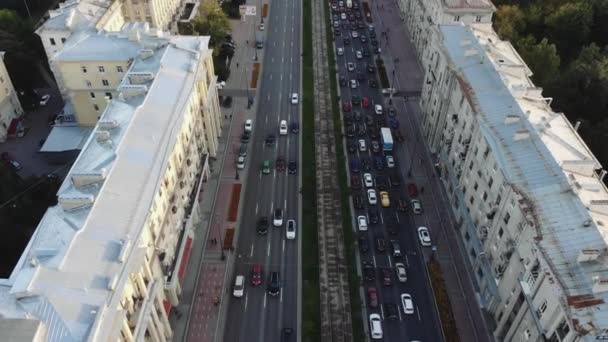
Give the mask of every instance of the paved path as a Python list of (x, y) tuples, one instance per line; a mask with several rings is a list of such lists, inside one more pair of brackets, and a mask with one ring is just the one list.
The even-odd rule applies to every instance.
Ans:
[(342, 227), (340, 188), (338, 180), (334, 130), (327, 54), (328, 49), (326, 37), (326, 24), (323, 6), (327, 6), (327, 2), (323, 0), (313, 0), (312, 4), (313, 20), (313, 51), (315, 102), (315, 151), (316, 163), (318, 231), (320, 278), (321, 310), (321, 341), (352, 341), (352, 321), (350, 311), (350, 303), (347, 262), (345, 258), (343, 225)]
[[(438, 248), (437, 257), (441, 265), (461, 341), (493, 341), (491, 333), (484, 322), (482, 313), (478, 304), (477, 295), (472, 278), (472, 271), (466, 259), (450, 205), (447, 201), (447, 195), (434, 169), (434, 160), (424, 141), (420, 128), (422, 114), (417, 99), (404, 100), (400, 98), (395, 100), (401, 122), (405, 125), (407, 151), (409, 162), (401, 167), (410, 171), (417, 184), (428, 190), (421, 195), (426, 211), (432, 211), (437, 214), (434, 223), (429, 226)], [(382, 54), (390, 81), (398, 90), (411, 91), (420, 91), (424, 75), (417, 61), (413, 45), (410, 40), (403, 37), (410, 37), (408, 30), (401, 20), (397, 3), (393, 0), (380, 0), (372, 10), (381, 42)], [(383, 31), (387, 32), (386, 38), (380, 36)]]

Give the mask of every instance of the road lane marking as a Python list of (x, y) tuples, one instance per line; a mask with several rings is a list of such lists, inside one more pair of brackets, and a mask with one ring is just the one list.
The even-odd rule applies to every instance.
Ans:
[(266, 116), (265, 121), (266, 125), (268, 121), (268, 116)]
[(281, 63), (284, 64), (284, 57), (281, 58)]
[(399, 320), (402, 321), (401, 307), (400, 309), (399, 307), (397, 311), (398, 311)]
[(270, 210), (272, 214), (273, 210), (274, 207), (272, 206), (274, 205), (273, 201), (271, 201), (271, 208), (270, 209), (272, 210)]
[(270, 256), (271, 246), (270, 241), (269, 239), (269, 243), (267, 245), (267, 256)]
[(383, 322), (385, 320), (384, 311), (384, 304), (382, 304), (381, 307), (381, 314)]
[(285, 239), (283, 239), (282, 242), (282, 250), (284, 254), (285, 251)]
[(287, 208), (287, 199), (285, 199), (284, 202), (284, 207), (286, 211)]
[(383, 216), (381, 210), (379, 214), (381, 222), (383, 225), (384, 223)]
[[(273, 77), (272, 72), (269, 76), (269, 79), (272, 80), (272, 75)], [(270, 95), (267, 96), (270, 97)]]
[(281, 82), (283, 80), (283, 76), (281, 73), (280, 78)]
[(390, 255), (387, 255), (389, 266), (390, 268), (394, 268), (393, 267), (392, 261)]
[(406, 254), (405, 256), (405, 260), (408, 270), (410, 266), (409, 265), (409, 260)]
[(274, 63), (274, 58), (271, 58), (271, 63)]
[(267, 295), (265, 291), (263, 301), (263, 307), (266, 308), (266, 303)]
[(255, 212), (256, 216), (258, 213), (258, 203), (256, 203)]
[(259, 174), (259, 178), (261, 182), (262, 177), (262, 173), (260, 170)]
[(255, 245), (253, 242), (251, 246), (250, 257), (253, 257), (254, 249), (254, 245)]
[(281, 289), (280, 294), (280, 301), (282, 304), (283, 298), (283, 289)]
[(395, 212), (396, 219), (397, 223), (401, 223), (400, 222), (399, 216), (397, 212)]
[[(377, 266), (375, 255), (375, 253), (373, 253), (372, 255), (374, 267), (375, 269)], [(373, 250), (373, 245), (372, 248)]]
[(270, 97), (271, 99), (270, 95), (271, 94), (267, 95), (267, 101), (270, 102)]
[(246, 311), (248, 303), (248, 296), (249, 295), (245, 294), (245, 300), (244, 307), (245, 311)]
[(422, 321), (420, 313), (418, 306), (416, 306), (416, 309), (419, 321)]
[(276, 179), (276, 167), (273, 171), (273, 181), (277, 180)]

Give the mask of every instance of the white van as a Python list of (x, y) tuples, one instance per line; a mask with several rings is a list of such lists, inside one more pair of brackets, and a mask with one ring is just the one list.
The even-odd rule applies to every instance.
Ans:
[(237, 275), (235, 279), (233, 294), (234, 297), (239, 298), (243, 297), (244, 293), (245, 281), (245, 277), (242, 275)]

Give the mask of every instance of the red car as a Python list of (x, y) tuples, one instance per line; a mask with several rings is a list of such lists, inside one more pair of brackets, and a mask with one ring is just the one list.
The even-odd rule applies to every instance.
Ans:
[(362, 106), (364, 107), (368, 107), (370, 106), (370, 102), (368, 97), (363, 97), (362, 100)]
[(350, 112), (351, 108), (351, 105), (349, 101), (343, 101), (343, 111), (346, 112)]
[(276, 167), (277, 171), (281, 172), (285, 170), (285, 160), (282, 156), (278, 156), (276, 160)]
[(418, 190), (415, 184), (413, 183), (409, 183), (408, 186), (408, 190), (410, 197), (416, 197), (418, 194)]
[(262, 266), (259, 264), (255, 264), (252, 266), (251, 275), (251, 284), (254, 286), (258, 286), (262, 284), (263, 275)]
[(374, 287), (370, 287), (369, 289), (368, 287), (368, 296), (369, 304), (371, 308), (375, 308), (378, 307), (378, 298), (377, 291)]
[(392, 281), (391, 270), (387, 268), (383, 268), (382, 271), (383, 278), (383, 282), (384, 286), (390, 286), (392, 285)]

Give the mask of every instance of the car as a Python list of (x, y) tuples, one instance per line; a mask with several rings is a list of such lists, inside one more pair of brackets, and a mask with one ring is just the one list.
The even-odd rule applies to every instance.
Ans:
[(357, 148), (355, 141), (351, 139), (351, 140), (348, 141), (347, 147), (349, 152), (352, 153), (356, 152)]
[(334, 27), (335, 28), (339, 28), (340, 26), (340, 22), (338, 21), (334, 21), (333, 25)]
[(350, 62), (348, 63), (347, 64), (347, 69), (350, 73), (351, 72), (355, 70), (355, 66), (354, 63)]
[(257, 223), (256, 230), (258, 234), (263, 235), (267, 234), (268, 229), (269, 225), (268, 217), (264, 216), (263, 216), (259, 218)]
[(368, 80), (368, 86), (371, 88), (377, 88), (378, 86), (377, 81), (375, 79), (372, 79)]
[(250, 139), (251, 135), (251, 133), (245, 130), (241, 136), (241, 142), (244, 143), (248, 143)]
[(376, 140), (372, 140), (371, 142), (371, 146), (372, 152), (376, 154), (380, 153), (380, 145), (378, 141)]
[(373, 313), (374, 314), (370, 314), (369, 318), (370, 330), (371, 338), (375, 340), (379, 340), (383, 338), (383, 333), (380, 315)]
[(390, 200), (389, 195), (387, 191), (381, 191), (380, 193), (381, 203), (382, 207), (386, 208), (390, 207)]
[(389, 119), (389, 125), (391, 129), (396, 130), (398, 129), (400, 125), (398, 119), (397, 119), (393, 117)]
[(294, 121), (294, 122), (291, 123), (290, 128), (291, 132), (294, 134), (298, 134), (299, 132), (299, 123)]
[(244, 131), (247, 132), (251, 132), (253, 128), (253, 123), (252, 119), (246, 119), (244, 125)]
[(377, 37), (375, 31), (370, 31), (369, 34), (370, 38), (375, 38)]
[(39, 104), (41, 106), (46, 106), (48, 103), (51, 97), (51, 95), (47, 94), (43, 95), (42, 96), (40, 99)]
[(375, 47), (379, 46), (378, 45), (378, 41), (376, 39), (372, 38), (370, 41), (371, 45)]
[(386, 164), (388, 168), (394, 168), (395, 166), (394, 156), (388, 155), (384, 158), (386, 159)]
[(358, 32), (356, 31), (352, 31), (351, 34), (352, 38), (358, 38), (359, 36)]
[(368, 31), (371, 32), (375, 32), (375, 28), (374, 25), (368, 25)]
[(395, 263), (395, 268), (398, 281), (404, 283), (407, 281), (407, 274), (405, 266), (403, 263)]
[(404, 293), (402, 294), (401, 295), (401, 300), (403, 308), (405, 314), (413, 314), (414, 312), (414, 307), (412, 298), (410, 294)]
[(381, 52), (380, 48), (379, 48), (376, 46), (375, 45), (372, 49), (373, 53), (376, 54), (380, 54), (380, 50)]
[(369, 287), (367, 290), (369, 306), (372, 308), (377, 308), (378, 306), (378, 295), (377, 291), (375, 287)]
[(339, 56), (343, 56), (344, 54), (344, 48), (340, 47), (338, 48), (337, 49), (337, 55)]
[(366, 69), (368, 72), (369, 73), (373, 73), (375, 72), (375, 68), (372, 63), (368, 63)]
[[(361, 101), (359, 96), (357, 95), (352, 95), (351, 98), (351, 102), (353, 106), (357, 105), (356, 106), (360, 105), (360, 101)], [(360, 117), (360, 114), (359, 115)]]
[(264, 23), (260, 23), (258, 27), (260, 31), (264, 31), (265, 29), (265, 25)]
[(366, 108), (370, 106), (370, 101), (368, 97), (363, 97), (362, 100), (362, 106)]
[(254, 286), (258, 286), (262, 284), (263, 280), (263, 272), (262, 265), (260, 264), (255, 264), (252, 266), (251, 273), (251, 285)]
[(351, 174), (351, 187), (353, 190), (357, 190), (361, 189), (361, 181), (358, 175), (354, 174)]
[(239, 298), (243, 297), (244, 293), (245, 283), (245, 277), (242, 275), (236, 275), (233, 290), (233, 295), (235, 298)]
[(287, 121), (285, 120), (281, 120), (279, 126), (279, 135), (287, 135), (288, 133)]
[(362, 236), (360, 237), (359, 238), (359, 249), (361, 253), (366, 253), (369, 249), (369, 243), (366, 237)]
[(354, 195), (353, 196), (353, 204), (356, 209), (362, 209), (363, 207), (363, 200), (361, 195), (357, 194), (356, 194)]
[(370, 262), (365, 262), (364, 260), (363, 265), (363, 275), (365, 280), (368, 281), (373, 282), (375, 279), (375, 269), (372, 263)]
[(367, 231), (368, 229), (367, 220), (366, 216), (362, 215), (361, 215), (357, 217), (357, 219), (358, 227), (360, 231)]
[(377, 224), (379, 219), (379, 217), (378, 213), (375, 209), (370, 208), (368, 211), (369, 223), (372, 224)]
[(389, 181), (392, 187), (399, 187), (400, 185), (400, 180), (397, 174), (393, 174), (389, 176)]
[(296, 237), (296, 224), (295, 220), (288, 220), (287, 222), (286, 235), (286, 239), (291, 240), (295, 239)]
[(386, 268), (382, 268), (381, 273), (382, 271), (383, 285), (386, 286), (391, 286), (392, 284), (392, 273), (390, 269)]
[(357, 72), (356, 75), (357, 80), (360, 81), (364, 81), (365, 79), (365, 75), (361, 72)]
[(356, 58), (358, 59), (362, 59), (363, 57), (362, 52), (358, 50), (355, 53)]
[(389, 303), (385, 303), (383, 304), (384, 312), (384, 316), (386, 319), (395, 320), (399, 319), (399, 316), (397, 306), (394, 304)]
[(381, 253), (385, 252), (386, 250), (386, 240), (383, 238), (376, 238), (375, 240), (376, 250)]
[(422, 226), (417, 229), (418, 233), (418, 235), (421, 245), (426, 247), (431, 246), (431, 239), (430, 234), (427, 227), (424, 227)]
[(418, 194), (418, 190), (415, 184), (413, 183), (409, 183), (407, 187), (408, 188), (408, 192), (410, 197), (416, 197)]
[(355, 111), (354, 113), (354, 117), (355, 121), (360, 122), (362, 122), (363, 118), (360, 111)]
[(345, 13), (341, 13), (340, 17), (341, 17), (342, 20), (347, 20), (347, 14)]
[(397, 240), (390, 240), (391, 250), (392, 248), (393, 257), (398, 258), (402, 256), (399, 243)]
[(362, 124), (358, 124), (357, 127), (357, 135), (362, 138), (366, 136), (366, 130), (364, 125)]
[(283, 211), (281, 208), (277, 208), (274, 210), (273, 221), (273, 225), (276, 227), (281, 227), (283, 224)]
[(351, 109), (351, 105), (349, 101), (343, 101), (343, 105), (342, 108), (344, 112), (349, 112)]
[(338, 6), (336, 4), (332, 4), (331, 6), (332, 10), (337, 11), (338, 10)]
[(22, 169), (22, 165), (18, 162), (7, 152), (3, 152), (0, 156), (0, 157), (2, 160), (16, 171), (18, 171)]
[(366, 144), (364, 139), (359, 139), (358, 142), (359, 150), (362, 152), (368, 151), (367, 150)]
[(394, 117), (396, 116), (396, 112), (394, 107), (389, 107), (388, 112), (389, 117)]
[(262, 168), (262, 173), (265, 174), (269, 174), (270, 172), (271, 165), (269, 160), (265, 160), (263, 163)]
[(280, 281), (280, 276), (279, 272), (273, 271), (269, 276), (267, 291), (269, 295), (274, 296), (278, 296), (280, 293), (280, 286), (281, 288)]
[(368, 187), (374, 187), (373, 177), (372, 177), (371, 173), (364, 173), (363, 177), (365, 186)]
[(347, 82), (344, 76), (340, 76), (339, 80), (340, 86), (344, 87), (347, 86)]
[(412, 200), (411, 201), (412, 209), (414, 213), (414, 214), (418, 214), (418, 215), (422, 213), (422, 208), (420, 200), (414, 199)]
[(362, 158), (362, 165), (364, 170), (369, 171), (371, 170), (371, 164), (368, 158)]
[(299, 102), (299, 98), (298, 93), (292, 93), (291, 99), (291, 103), (294, 104), (298, 104)]
[(358, 86), (358, 81), (354, 79), (351, 79), (350, 82), (350, 88), (352, 89), (356, 89)]
[(245, 165), (245, 157), (243, 156), (239, 156), (237, 160), (237, 169), (244, 169)]
[(367, 191), (368, 201), (370, 205), (375, 205), (377, 204), (377, 200), (376, 191), (373, 189), (368, 189)]
[(337, 36), (341, 36), (341, 31), (339, 27), (335, 27), (334, 30), (334, 35)]
[(290, 161), (288, 164), (288, 173), (291, 174), (296, 174), (297, 172), (297, 162), (295, 161)]
[(276, 138), (275, 138), (274, 134), (268, 134), (265, 140), (265, 144), (268, 146), (273, 146), (275, 143)]
[(381, 105), (379, 104), (375, 104), (374, 108), (375, 114), (380, 115), (384, 114), (383, 113), (383, 109)]
[[(384, 162), (381, 156), (375, 156), (374, 159), (374, 165), (376, 169), (380, 171), (384, 169)], [(382, 190), (381, 188), (378, 189)]]
[[(343, 37), (343, 41), (344, 45), (350, 45), (350, 38), (345, 37), (344, 39)], [(347, 23), (343, 23), (343, 28), (348, 28), (348, 27)]]
[(402, 198), (400, 198), (397, 203), (397, 209), (402, 212), (406, 212), (407, 210), (408, 204), (406, 199)]
[(360, 163), (358, 159), (352, 159), (350, 163), (350, 168), (353, 173), (359, 173), (360, 171)]
[(282, 172), (285, 170), (285, 166), (286, 162), (285, 163), (285, 158), (281, 156), (278, 156), (276, 160), (276, 170), (280, 172)]

